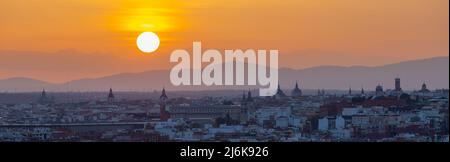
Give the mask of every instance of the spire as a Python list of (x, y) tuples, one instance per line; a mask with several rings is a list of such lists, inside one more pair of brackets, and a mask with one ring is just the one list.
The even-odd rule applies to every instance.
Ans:
[(112, 88), (110, 88), (108, 96), (108, 98), (114, 98), (114, 94), (113, 93)]
[(280, 84), (278, 84), (277, 93), (276, 92), (275, 96), (282, 97), (286, 97), (286, 96), (282, 90), (281, 91)]
[(364, 89), (362, 85), (361, 87), (361, 94), (365, 94), (364, 91)]
[(296, 81), (295, 88), (292, 90), (291, 95), (293, 97), (300, 97), (302, 95), (302, 91), (300, 89), (298, 85), (298, 81)]
[(112, 89), (113, 88), (110, 88), (107, 100), (109, 102), (113, 102), (115, 97), (114, 96)]
[(166, 121), (170, 118), (170, 114), (169, 113), (166, 109), (166, 101), (168, 98), (166, 94), (165, 88), (163, 87), (161, 96), (160, 97), (160, 120), (162, 121)]
[(40, 103), (46, 104), (51, 103), (53, 102), (53, 98), (50, 96), (48, 96), (46, 91), (45, 90), (44, 88), (41, 93), (41, 96), (38, 101)]
[(247, 97), (247, 101), (253, 101), (252, 94), (251, 96), (251, 91), (249, 89)]
[(395, 91), (402, 91), (401, 86), (401, 81), (399, 77), (397, 76), (395, 79)]
[(166, 94), (165, 88), (163, 87), (162, 93), (160, 97), (160, 99), (167, 99), (168, 98)]
[(348, 94), (351, 95), (352, 93), (351, 86), (349, 86), (349, 89)]
[(43, 89), (41, 95), (41, 97), (46, 97), (46, 93), (45, 89)]

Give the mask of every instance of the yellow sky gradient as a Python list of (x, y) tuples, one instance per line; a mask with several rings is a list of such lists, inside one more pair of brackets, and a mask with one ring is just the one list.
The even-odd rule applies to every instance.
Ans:
[[(0, 78), (23, 76), (54, 82), (61, 82), (84, 77), (95, 77), (125, 72), (139, 72), (154, 69), (167, 69), (173, 66), (168, 60), (171, 51), (175, 49), (191, 49), (192, 41), (201, 41), (205, 48), (230, 49), (278, 49), (280, 53), (280, 67), (303, 68), (324, 65), (339, 65), (346, 66), (359, 65), (376, 66), (400, 61), (439, 56), (449, 56), (449, 44), (448, 0), (287, 0), (282, 1), (270, 0), (245, 1), (237, 0), (169, 0), (165, 1), (137, 0), (120, 1), (116, 0), (66, 0), (62, 1), (50, 0), (5, 0), (0, 3)], [(158, 34), (161, 40), (161, 47), (153, 54), (143, 54), (137, 48), (135, 42), (138, 34), (145, 31), (152, 31)]]

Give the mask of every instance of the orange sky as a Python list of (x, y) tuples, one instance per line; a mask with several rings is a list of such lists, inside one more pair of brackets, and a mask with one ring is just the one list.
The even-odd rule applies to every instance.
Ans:
[[(170, 53), (173, 49), (191, 49), (192, 41), (202, 41), (203, 48), (234, 49), (240, 48), (263, 49), (278, 49), (280, 53), (280, 67), (302, 68), (323, 65), (339, 65), (346, 66), (359, 65), (376, 66), (400, 61), (439, 56), (449, 56), (449, 44), (448, 0), (286, 0), (282, 1), (270, 0), (245, 1), (237, 0), (169, 0), (165, 1), (137, 0), (120, 1), (116, 0), (66, 0), (62, 1), (52, 0), (1, 0), (0, 5), (0, 78), (23, 76), (54, 82), (61, 82), (86, 77), (96, 77), (125, 72), (139, 72), (154, 69), (167, 69), (173, 66), (168, 60)], [(152, 31), (158, 34), (161, 39), (161, 46), (156, 52), (149, 54), (142, 54), (135, 45), (136, 36), (145, 31)]]

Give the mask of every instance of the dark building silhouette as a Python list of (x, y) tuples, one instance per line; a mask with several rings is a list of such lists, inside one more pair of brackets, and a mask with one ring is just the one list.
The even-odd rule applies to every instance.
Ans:
[(376, 86), (375, 93), (378, 97), (379, 96), (384, 95), (383, 87), (379, 84)]
[(400, 82), (400, 78), (398, 77), (396, 78), (395, 79), (395, 87), (394, 91), (392, 91), (388, 94), (391, 96), (395, 96), (399, 99), (400, 97), (403, 93)]
[(298, 97), (302, 96), (302, 92), (298, 85), (298, 82), (296, 82), (295, 87), (292, 91), (291, 94), (292, 97)]
[(41, 95), (38, 101), (40, 104), (49, 104), (54, 102), (54, 98), (49, 96), (45, 90), (44, 88), (43, 91), (42, 90)]
[(395, 78), (395, 91), (402, 91), (401, 87), (400, 78), (396, 77), (398, 78)]
[(319, 96), (324, 96), (325, 95), (325, 91), (323, 88), (322, 90), (318, 89), (317, 94)]
[(247, 98), (247, 102), (252, 102), (253, 100), (252, 95), (250, 89), (248, 92)]
[(281, 89), (279, 84), (277, 90), (277, 91), (275, 95), (273, 96), (276, 98), (282, 98), (286, 97), (286, 95)]
[(47, 94), (44, 88), (43, 91), (41, 93), (41, 98), (39, 99), (44, 99), (48, 98)]
[(107, 100), (108, 103), (113, 103), (115, 99), (115, 97), (113, 93), (112, 88), (110, 88)]
[(427, 93), (431, 91), (429, 90), (428, 90), (426, 85), (427, 84), (423, 83), (420, 91), (419, 92), (423, 93)]
[(163, 88), (162, 93), (160, 97), (160, 120), (163, 121), (167, 121), (170, 117), (170, 116), (167, 110), (166, 111), (166, 106), (168, 98), (166, 94), (165, 88)]

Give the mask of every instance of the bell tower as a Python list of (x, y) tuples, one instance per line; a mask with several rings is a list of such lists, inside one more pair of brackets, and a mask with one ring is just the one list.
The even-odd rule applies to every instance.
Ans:
[(107, 100), (108, 103), (113, 103), (115, 98), (114, 94), (113, 93), (112, 88), (110, 88)]
[(168, 99), (167, 95), (166, 94), (165, 88), (163, 88), (162, 93), (160, 97), (160, 120), (162, 121), (166, 121), (168, 120), (170, 116), (168, 112), (167, 110), (166, 112), (166, 103)]

